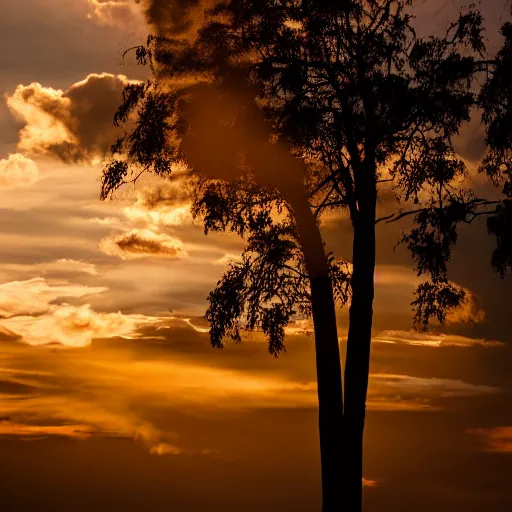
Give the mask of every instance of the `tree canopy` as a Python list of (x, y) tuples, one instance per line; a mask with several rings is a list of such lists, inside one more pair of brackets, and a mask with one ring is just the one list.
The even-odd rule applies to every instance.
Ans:
[[(204, 218), (206, 230), (231, 229), (250, 238), (245, 266), (247, 282), (252, 281), (249, 271), (264, 261), (248, 255), (258, 248), (256, 241), (266, 231), (282, 249), (281, 269), (288, 277), (278, 282), (299, 284), (301, 264), (295, 248), (284, 248), (293, 231), (293, 221), (276, 226), (268, 212), (286, 209), (286, 201), (270, 187), (255, 189), (255, 180), (243, 175), (239, 152), (241, 144), (247, 156), (248, 145), (232, 134), (245, 129), (245, 141), (251, 138), (250, 130), (263, 119), (268, 123), (268, 136), (307, 164), (306, 186), (316, 217), (331, 209), (345, 210), (355, 225), (359, 220), (366, 200), (391, 184), (398, 204), (396, 210), (375, 222), (387, 222), (414, 215), (414, 227), (400, 239), (413, 254), (418, 274), (428, 277), (418, 288), (414, 304), (418, 326), (427, 326), (432, 317), (442, 322), (448, 309), (464, 301), (464, 291), (449, 282), (446, 267), (457, 239), (457, 223), (470, 221), (478, 215), (489, 214), (489, 231), (497, 237), (498, 246), (492, 263), (502, 274), (510, 267), (508, 229), (510, 204), (505, 200), (498, 204), (476, 196), (465, 184), (468, 174), (465, 162), (454, 152), (453, 139), (476, 107), (482, 106), (488, 132), (488, 152), (481, 167), (494, 181), (502, 180), (509, 149), (500, 133), (504, 128), (503, 100), (510, 94), (507, 77), (510, 49), (506, 44), (496, 60), (496, 69), (479, 94), (472, 85), (485, 51), (482, 36), (482, 17), (476, 9), (464, 12), (439, 36), (419, 38), (413, 29), (410, 0), (376, 0), (360, 2), (302, 2), (233, 0), (216, 4), (194, 41), (150, 36), (146, 45), (136, 48), (138, 61), (150, 65), (154, 75), (146, 82), (127, 86), (115, 122), (120, 125), (134, 119), (135, 126), (113, 148), (114, 159), (105, 169), (102, 196), (107, 197), (133, 173), (148, 171), (168, 177), (173, 166), (194, 159), (198, 171), (215, 164), (217, 176), (230, 176), (232, 181), (209, 183), (203, 179), (195, 192), (194, 213)], [(222, 126), (213, 114), (213, 94), (222, 98), (223, 114), (229, 101), (238, 117), (237, 128)], [(202, 123), (194, 123), (201, 151), (191, 143), (189, 110), (200, 97), (207, 98), (201, 105)], [(273, 160), (255, 162), (254, 155), (260, 148), (252, 148), (253, 166), (270, 167)], [(248, 327), (263, 326), (254, 309)], [(338, 295), (345, 300), (350, 287), (344, 285)], [(341, 282), (351, 275), (342, 264)], [(272, 295), (267, 287), (266, 296), (284, 294), (274, 286)], [(283, 307), (289, 312), (281, 318), (289, 320), (293, 308)], [(233, 320), (225, 332), (239, 324)], [(272, 175), (269, 168), (259, 174)], [(232, 268), (225, 277), (233, 278)]]

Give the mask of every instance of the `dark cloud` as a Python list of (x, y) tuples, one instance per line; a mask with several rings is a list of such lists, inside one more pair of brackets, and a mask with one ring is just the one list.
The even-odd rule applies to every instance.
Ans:
[(104, 252), (110, 255), (117, 255), (124, 259), (149, 255), (156, 256), (161, 256), (176, 259), (182, 259), (186, 254), (180, 239), (171, 236), (154, 230), (146, 229), (135, 229), (119, 235), (104, 238), (101, 243), (100, 246)]
[(28, 154), (51, 155), (56, 156), (65, 162), (87, 162), (104, 156), (119, 133), (112, 121), (115, 112), (121, 101), (121, 90), (130, 81), (123, 75), (114, 75), (106, 73), (91, 74), (85, 79), (72, 85), (64, 91), (43, 86), (37, 82), (26, 86), (20, 84), (12, 95), (7, 95), (7, 103), (12, 112), (26, 126), (20, 131), (18, 147)]
[(142, 0), (142, 3), (147, 22), (161, 35), (168, 36), (172, 36), (193, 37), (196, 28), (200, 25), (204, 18), (204, 11), (219, 2), (219, 0)]

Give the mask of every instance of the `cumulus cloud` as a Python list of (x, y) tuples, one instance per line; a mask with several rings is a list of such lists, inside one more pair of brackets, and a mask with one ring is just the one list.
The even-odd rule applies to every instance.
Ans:
[(456, 347), (469, 347), (473, 346), (494, 347), (502, 347), (506, 344), (497, 341), (478, 338), (471, 338), (459, 335), (451, 334), (429, 333), (413, 331), (387, 330), (379, 333), (373, 337), (373, 341), (379, 343), (412, 345), (432, 347), (436, 348), (449, 346)]
[(37, 165), (34, 161), (18, 153), (14, 153), (9, 155), (7, 159), (0, 160), (0, 187), (4, 188), (29, 186), (33, 184), (38, 180), (39, 172)]
[(123, 259), (131, 259), (149, 256), (166, 257), (172, 259), (181, 259), (187, 255), (180, 239), (151, 229), (135, 229), (121, 234), (103, 238), (100, 243), (100, 247), (102, 251), (109, 255), (118, 256)]
[(87, 0), (89, 8), (88, 18), (102, 25), (111, 25), (123, 27), (130, 26), (136, 23), (140, 24), (143, 20), (142, 11), (140, 7), (140, 0)]
[(142, 315), (125, 315), (120, 312), (114, 313), (98, 313), (91, 309), (90, 305), (73, 306), (66, 304), (52, 306), (50, 311), (44, 315), (35, 317), (31, 316), (18, 316), (4, 321), (5, 326), (22, 337), (23, 341), (31, 345), (42, 345), (52, 343), (57, 343), (63, 346), (72, 347), (83, 347), (91, 344), (94, 338), (124, 337), (129, 338), (135, 336), (139, 326), (157, 322), (159, 319)]
[(43, 278), (36, 278), (25, 281), (14, 281), (0, 285), (0, 314), (3, 318), (2, 327), (21, 337), (24, 342), (31, 345), (54, 343), (72, 347), (88, 346), (94, 338), (123, 337), (133, 337), (140, 326), (157, 322), (159, 319), (142, 315), (125, 315), (120, 312), (114, 313), (106, 313), (96, 312), (87, 304), (75, 306), (68, 304), (66, 300), (83, 298), (105, 292), (108, 288), (66, 284), (50, 284)]
[(40, 315), (50, 312), (54, 303), (63, 302), (72, 298), (83, 298), (88, 296), (105, 292), (108, 288), (100, 287), (90, 287), (81, 285), (67, 284), (49, 284), (43, 277), (39, 277), (24, 281), (15, 281), (4, 283), (0, 285), (0, 316), (4, 318), (10, 318), (20, 316), (31, 316)]
[(118, 130), (112, 123), (113, 116), (121, 101), (121, 91), (130, 81), (126, 76), (102, 73), (89, 75), (83, 80), (72, 85), (66, 90), (45, 87), (35, 82), (29, 85), (18, 85), (13, 94), (6, 96), (7, 104), (14, 116), (25, 125), (19, 133), (19, 150), (29, 154), (42, 154), (55, 156), (66, 162), (89, 162), (104, 155), (118, 134)]

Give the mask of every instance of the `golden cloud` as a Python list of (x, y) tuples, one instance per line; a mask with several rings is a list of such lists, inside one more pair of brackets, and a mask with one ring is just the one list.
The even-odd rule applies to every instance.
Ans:
[(136, 24), (143, 25), (143, 20), (142, 11), (139, 5), (141, 0), (87, 0), (90, 10), (88, 18), (102, 25), (110, 25), (124, 27)]
[(24, 342), (31, 345), (39, 345), (55, 343), (70, 347), (81, 347), (89, 345), (94, 338), (127, 337), (135, 336), (140, 325), (148, 325), (159, 321), (159, 319), (142, 315), (125, 315), (120, 312), (114, 313), (95, 312), (88, 304), (74, 306), (65, 302), (71, 299), (81, 299), (106, 292), (108, 288), (65, 284), (50, 284), (43, 278), (35, 278), (25, 281), (14, 281), (0, 285), (0, 314), (3, 318), (2, 327), (21, 337)]
[(13, 422), (7, 419), (0, 419), (0, 436), (9, 436), (25, 438), (35, 438), (53, 436), (64, 437), (78, 439), (85, 439), (91, 437), (96, 431), (88, 425), (32, 425)]
[[(137, 333), (146, 332), (145, 336), (133, 334), (138, 339), (131, 341), (118, 340), (114, 343), (101, 341), (81, 350), (60, 350), (49, 352), (43, 347), (31, 347), (18, 343), (0, 344), (0, 394), (9, 400), (0, 400), (0, 417), (7, 419), (0, 431), (0, 435), (38, 436), (49, 435), (81, 438), (96, 435), (128, 437), (142, 441), (154, 455), (215, 454), (215, 447), (183, 448), (176, 439), (173, 411), (213, 414), (264, 408), (317, 408), (317, 384), (312, 378), (292, 372), (282, 373), (282, 367), (268, 366), (257, 369), (221, 368), (202, 360), (192, 361), (189, 350), (185, 354), (173, 351), (174, 343), (187, 335), (198, 341), (198, 334), (189, 329), (193, 323), (191, 318), (155, 319), (149, 329), (140, 329), (148, 319), (141, 316)], [(448, 397), (484, 396), (502, 391), (496, 387), (477, 385), (454, 379), (421, 378), (408, 375), (376, 373), (371, 375), (368, 408), (375, 410), (432, 410), (444, 405), (439, 400)], [(112, 317), (102, 317), (106, 321), (98, 327), (99, 319), (91, 319), (89, 311), (81, 317), (63, 315), (61, 319), (70, 328), (66, 333), (83, 330), (108, 331), (123, 329), (127, 324), (121, 319), (111, 324)], [(373, 481), (368, 481), (369, 486), (378, 485)], [(169, 418), (163, 422), (157, 418)]]
[(41, 315), (52, 310), (52, 303), (57, 302), (61, 299), (78, 298), (83, 298), (88, 296), (105, 292), (108, 288), (100, 287), (90, 287), (81, 285), (61, 284), (49, 284), (43, 277), (39, 277), (24, 281), (16, 281), (0, 284), (0, 316), (4, 318), (9, 318), (23, 315), (28, 316)]
[(218, 0), (175, 0), (171, 2), (168, 0), (142, 0), (145, 15), (148, 23), (157, 30), (159, 34), (173, 37), (194, 38), (196, 34), (197, 29), (204, 20), (206, 10), (212, 7), (220, 1)]
[(175, 445), (168, 443), (158, 443), (150, 448), (150, 453), (157, 455), (179, 455), (183, 453), (183, 450)]
[(478, 436), (484, 443), (486, 450), (492, 452), (512, 454), (512, 426), (505, 426), (501, 427), (496, 427), (484, 429), (477, 429), (469, 430), (468, 433)]
[(370, 488), (374, 488), (378, 486), (380, 481), (363, 478), (363, 486)]
[(482, 323), (485, 319), (485, 312), (478, 304), (477, 297), (468, 289), (464, 287), (465, 295), (464, 300), (460, 306), (450, 311), (446, 316), (446, 324), (449, 325), (465, 324), (470, 325), (477, 323)]
[(471, 338), (459, 335), (434, 333), (429, 333), (413, 331), (387, 330), (379, 333), (373, 337), (373, 341), (379, 343), (412, 345), (432, 347), (445, 347), (449, 346), (456, 347), (462, 347), (481, 346), (489, 348), (492, 347), (501, 347), (506, 345), (497, 341), (478, 338)]
[(42, 276), (49, 274), (60, 274), (64, 275), (73, 274), (84, 274), (92, 276), (97, 276), (99, 273), (96, 265), (88, 262), (66, 258), (62, 258), (54, 261), (31, 264), (22, 264), (10, 263), (2, 265), (2, 269), (6, 274), (6, 275), (14, 273), (25, 273), (36, 274)]
[(7, 104), (14, 116), (26, 125), (19, 133), (18, 149), (28, 154), (39, 154), (56, 156), (65, 162), (89, 162), (104, 156), (119, 133), (119, 129), (113, 125), (112, 120), (115, 112), (121, 101), (121, 93), (124, 86), (131, 82), (126, 76), (102, 73), (88, 75), (85, 79), (72, 85), (66, 90), (45, 87), (35, 82), (29, 85), (18, 85), (13, 95), (6, 95)]
[(118, 256), (123, 259), (131, 259), (150, 256), (156, 256), (174, 259), (183, 259), (187, 254), (180, 239), (151, 229), (134, 229), (123, 234), (106, 237), (101, 240), (100, 245), (101, 250), (107, 254), (113, 256)]
[[(410, 267), (397, 265), (377, 265), (375, 273), (375, 277), (376, 293), (386, 293), (391, 292), (397, 299), (401, 294), (407, 301), (408, 305), (413, 292), (424, 280), (423, 277), (418, 276), (416, 272)], [(445, 321), (446, 325), (470, 325), (481, 323), (485, 320), (485, 311), (479, 306), (479, 299), (470, 289), (462, 287), (465, 293), (465, 299), (460, 306), (451, 310), (447, 313)], [(459, 287), (457, 283), (451, 282), (452, 285)]]
[(19, 316), (5, 320), (4, 325), (15, 333), (21, 336), (24, 342), (31, 345), (42, 345), (50, 343), (56, 343), (68, 347), (83, 347), (91, 344), (94, 338), (124, 337), (129, 338), (136, 335), (139, 326), (157, 322), (159, 319), (142, 315), (125, 315), (120, 312), (114, 313), (98, 313), (91, 309), (90, 305), (73, 306), (66, 304), (53, 306), (47, 314), (35, 317), (31, 316)]
[(149, 225), (160, 226), (178, 226), (192, 223), (192, 216), (190, 212), (191, 203), (185, 190), (187, 185), (181, 180), (171, 182), (165, 187), (160, 186), (153, 189), (147, 188), (137, 192), (135, 202), (131, 205), (124, 208), (123, 213), (127, 220), (134, 222), (141, 221)]
[(498, 393), (502, 389), (493, 386), (479, 385), (469, 383), (461, 380), (453, 379), (436, 378), (432, 377), (424, 378), (405, 375), (399, 375), (383, 373), (370, 374), (370, 382), (380, 394), (386, 394), (386, 391), (392, 389), (394, 393), (402, 392), (406, 396), (414, 395), (418, 398), (425, 398), (429, 399), (434, 397), (438, 398), (460, 396), (479, 396)]
[(4, 188), (29, 186), (33, 184), (38, 180), (39, 172), (37, 165), (34, 161), (18, 153), (14, 153), (9, 155), (7, 159), (0, 160), (0, 187)]

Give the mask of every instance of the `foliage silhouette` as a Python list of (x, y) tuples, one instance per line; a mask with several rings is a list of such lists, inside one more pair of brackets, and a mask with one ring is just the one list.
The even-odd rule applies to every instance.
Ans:
[[(136, 180), (144, 171), (171, 177), (173, 166), (188, 165), (194, 215), (203, 220), (205, 232), (231, 230), (248, 240), (241, 263), (232, 263), (209, 297), (208, 319), (212, 344), (221, 348), (226, 335), (240, 342), (242, 329), (263, 329), (272, 355), (283, 351), (284, 329), (296, 314), (313, 316), (317, 360), (323, 499), (323, 510), (362, 510), (362, 453), (372, 325), (377, 224), (409, 218), (414, 226), (399, 239), (412, 253), (418, 275), (425, 277), (412, 303), (417, 327), (425, 329), (433, 318), (443, 324), (448, 310), (464, 303), (465, 291), (448, 280), (448, 263), (457, 240), (457, 225), (487, 214), (489, 232), (498, 238), (492, 264), (503, 276), (511, 267), (511, 137), (510, 25), (503, 26), (506, 43), (495, 61), (485, 61), (481, 15), (475, 8), (462, 12), (442, 36), (418, 37), (412, 26), (411, 0), (384, 0), (303, 2), (232, 0), (218, 3), (208, 14), (194, 41), (150, 35), (146, 45), (136, 48), (138, 62), (151, 66), (152, 78), (143, 83), (127, 86), (114, 123), (126, 125), (128, 131), (112, 148), (113, 157), (104, 170), (102, 198), (108, 198), (121, 184)], [(467, 166), (454, 150), (453, 139), (476, 107), (482, 107), (488, 149), (481, 168), (496, 183), (503, 183), (505, 199), (498, 201), (479, 197), (469, 188)], [(325, 254), (317, 220), (333, 209), (349, 215), (353, 229), (352, 265)], [(350, 297), (349, 328), (343, 390), (333, 301), (344, 304)], [(399, 205), (386, 204), (387, 214), (377, 218), (378, 195), (391, 187)], [(486, 70), (488, 78), (479, 94), (475, 89), (475, 77)]]

